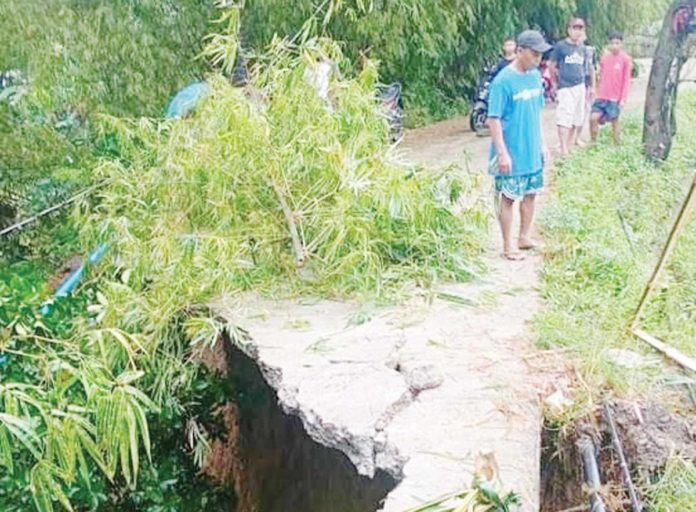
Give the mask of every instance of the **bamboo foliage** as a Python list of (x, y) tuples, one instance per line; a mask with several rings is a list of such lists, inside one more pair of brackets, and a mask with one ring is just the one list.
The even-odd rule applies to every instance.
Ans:
[[(399, 165), (386, 143), (387, 126), (377, 106), (375, 69), (371, 64), (354, 80), (336, 80), (332, 85), (332, 107), (324, 103), (304, 76), (320, 56), (340, 53), (337, 47), (315, 39), (296, 49), (277, 41), (268, 59), (274, 66), (256, 69), (254, 88), (265, 100), (258, 102), (214, 75), (210, 80), (212, 91), (193, 119), (169, 123), (164, 130), (150, 125), (130, 126), (127, 133), (143, 129), (143, 141), (158, 140), (126, 167), (119, 163), (105, 163), (98, 171), (114, 185), (103, 189), (101, 207), (90, 223), (117, 241), (122, 262), (132, 270), (130, 286), (137, 291), (145, 279), (151, 279), (145, 294), (149, 303), (165, 310), (158, 317), (168, 318), (188, 300), (216, 296), (222, 292), (254, 286), (268, 289), (279, 279), (294, 290), (311, 287), (314, 291), (342, 295), (384, 283), (394, 273), (413, 278), (424, 277), (423, 270), (444, 278), (463, 279), (474, 272), (483, 217), (478, 204), (460, 219), (449, 210), (455, 195), (474, 189), (477, 180), (457, 172), (432, 173)], [(298, 272), (298, 262), (305, 261), (313, 277), (308, 284)], [(445, 201), (438, 199), (438, 187), (446, 187)], [(114, 296), (116, 303), (129, 303)]]
[[(541, 29), (551, 39), (564, 37), (569, 16), (576, 12), (588, 19), (591, 44), (602, 45), (609, 30), (615, 29), (629, 31), (662, 15), (667, 0), (508, 0), (406, 0), (400, 1), (374, 0), (332, 0), (327, 4), (323, 18), (326, 35), (341, 41), (346, 55), (355, 63), (362, 52), (381, 62), (382, 77), (386, 81), (399, 81), (404, 83), (410, 118), (421, 121), (428, 116), (445, 116), (466, 107), (469, 94), (480, 78), (483, 68), (497, 58), (503, 39), (529, 27)], [(275, 34), (286, 35), (296, 33), (318, 3), (310, 0), (287, 2), (280, 0), (249, 0), (242, 22), (242, 31), (251, 46), (258, 46), (271, 40)]]
[(42, 385), (11, 382), (0, 384), (0, 445), (0, 464), (9, 475), (15, 474), (15, 462), (24, 464), (28, 456), (30, 461), (30, 488), (37, 511), (52, 511), (56, 502), (65, 510), (73, 510), (64, 487), (79, 483), (89, 487), (92, 469), (97, 466), (110, 480), (119, 475), (133, 486), (139, 470), (140, 451), (142, 446), (150, 458), (150, 441), (146, 414), (156, 409), (154, 403), (133, 385), (144, 373), (133, 371), (125, 371), (113, 379), (99, 362), (91, 358), (85, 349), (79, 358), (84, 366), (76, 367), (68, 363), (70, 355), (49, 349), (45, 354), (56, 358), (49, 362), (49, 380)]

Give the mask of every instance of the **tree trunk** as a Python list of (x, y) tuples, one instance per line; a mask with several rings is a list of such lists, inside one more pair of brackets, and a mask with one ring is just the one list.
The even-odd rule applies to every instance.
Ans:
[(693, 18), (696, 0), (674, 0), (665, 17), (655, 54), (650, 75), (645, 106), (643, 141), (645, 152), (648, 157), (655, 160), (663, 160), (668, 158), (676, 128), (675, 110), (680, 71), (688, 56), (689, 24)]

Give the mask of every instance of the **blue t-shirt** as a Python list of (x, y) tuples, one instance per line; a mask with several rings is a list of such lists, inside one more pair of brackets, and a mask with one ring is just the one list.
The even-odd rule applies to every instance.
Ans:
[[(521, 73), (512, 66), (508, 66), (501, 71), (492, 83), (489, 99), (488, 118), (500, 118), (503, 130), (503, 138), (512, 161), (512, 174), (517, 176), (531, 174), (541, 171), (543, 167), (541, 114), (544, 103), (544, 90), (540, 71), (536, 69)], [(496, 157), (495, 146), (491, 145), (491, 161)], [(497, 174), (492, 168), (491, 173)]]

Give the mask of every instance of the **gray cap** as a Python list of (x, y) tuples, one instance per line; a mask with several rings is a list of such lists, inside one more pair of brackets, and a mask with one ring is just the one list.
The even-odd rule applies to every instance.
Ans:
[(545, 40), (541, 33), (534, 30), (526, 30), (519, 34), (517, 38), (517, 45), (520, 47), (528, 48), (540, 53), (544, 53), (552, 48)]

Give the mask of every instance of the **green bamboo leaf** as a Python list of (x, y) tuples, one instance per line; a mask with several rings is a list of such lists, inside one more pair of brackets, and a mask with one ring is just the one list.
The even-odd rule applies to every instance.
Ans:
[(53, 498), (57, 500), (63, 507), (66, 511), (72, 512), (73, 509), (69, 500), (63, 489), (56, 479), (51, 476), (50, 473), (46, 475), (47, 481), (47, 486), (51, 491)]
[(44, 467), (40, 462), (32, 468), (30, 476), (30, 487), (35, 505), (39, 512), (53, 512), (54, 509), (51, 496), (51, 492), (46, 480)]
[(135, 387), (126, 385), (119, 388), (121, 392), (131, 397), (136, 401), (141, 404), (148, 409), (155, 411), (157, 410), (156, 404), (146, 395), (141, 391)]
[(139, 379), (144, 375), (144, 371), (126, 371), (118, 376), (116, 380), (116, 384), (120, 386), (125, 386)]
[(132, 406), (127, 409), (126, 421), (127, 419), (127, 427), (129, 436), (130, 458), (132, 466), (132, 473), (134, 484), (137, 479), (139, 466), (139, 455), (138, 434), (137, 430), (136, 417)]
[(121, 419), (125, 420), (120, 424), (118, 429), (117, 448), (120, 459), (121, 473), (129, 487), (132, 487), (134, 482), (132, 473), (131, 472), (129, 456), (129, 440), (130, 442), (128, 427), (124, 417)]
[(103, 456), (99, 448), (90, 434), (86, 431), (78, 427), (76, 431), (82, 447), (90, 456), (91, 458), (106, 476), (111, 480), (114, 475), (114, 471), (112, 471), (105, 461)]
[(12, 475), (14, 471), (13, 456), (12, 448), (6, 428), (0, 424), (0, 463), (7, 468), (8, 474)]
[(35, 459), (41, 460), (41, 455), (39, 448), (41, 442), (32, 425), (26, 420), (4, 413), (0, 413), (0, 424), (3, 424), (6, 430), (12, 435), (26, 448), (31, 452)]
[(139, 403), (132, 404), (132, 409), (135, 415), (137, 422), (138, 427), (148, 459), (151, 461), (151, 444), (149, 430), (145, 412)]
[(84, 452), (82, 448), (77, 450), (76, 454), (78, 462), (78, 471), (82, 482), (86, 487), (89, 492), (91, 492), (91, 480), (90, 467), (85, 456)]

